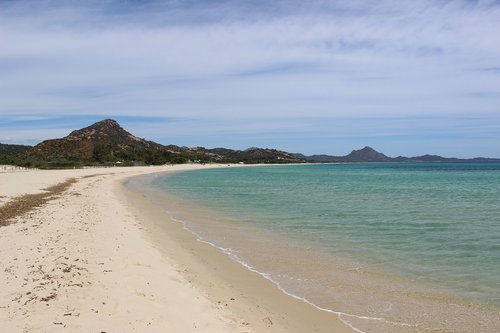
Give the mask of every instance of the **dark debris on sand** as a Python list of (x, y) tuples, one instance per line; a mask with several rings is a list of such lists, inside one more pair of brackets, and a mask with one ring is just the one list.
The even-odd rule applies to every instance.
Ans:
[(27, 213), (41, 206), (47, 202), (53, 199), (58, 195), (67, 190), (70, 186), (76, 182), (75, 178), (68, 179), (69, 180), (47, 188), (41, 193), (24, 195), (13, 199), (2, 206), (0, 206), (0, 226), (5, 226), (14, 218)]

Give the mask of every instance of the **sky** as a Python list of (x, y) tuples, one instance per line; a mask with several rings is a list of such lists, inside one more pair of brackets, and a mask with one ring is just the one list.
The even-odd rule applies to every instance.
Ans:
[(106, 118), (116, 119), (127, 130), (136, 135), (165, 144), (243, 149), (250, 147), (267, 147), (308, 154), (343, 155), (367, 145), (390, 156), (433, 154), (461, 157), (500, 157), (500, 1), (486, 0), (379, 0), (259, 0), (71, 1), (0, 1), (0, 142), (32, 145), (46, 139), (65, 136), (71, 131)]

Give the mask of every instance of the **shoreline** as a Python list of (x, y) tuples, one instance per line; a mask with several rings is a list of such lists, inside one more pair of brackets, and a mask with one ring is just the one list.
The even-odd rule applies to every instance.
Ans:
[[(4, 286), (0, 292), (0, 329), (12, 332), (61, 332), (65, 331), (80, 332), (96, 331), (103, 332), (197, 332), (300, 332), (308, 331), (329, 332), (354, 332), (333, 315), (325, 313), (280, 291), (274, 284), (229, 258), (217, 249), (200, 241), (172, 220), (168, 230), (158, 227), (160, 217), (139, 193), (132, 200), (122, 183), (133, 176), (203, 167), (183, 166), (89, 169), (54, 171), (34, 171), (0, 174), (2, 184), (0, 208), (22, 195), (44, 193), (44, 189), (73, 178), (77, 180), (70, 188), (29, 212), (11, 219), (11, 223), (0, 228), (0, 283)], [(216, 165), (204, 167), (226, 167)]]
[[(228, 267), (228, 261), (232, 267), (235, 262), (249, 272), (249, 274), (257, 274), (261, 278), (269, 282), (286, 297), (304, 303), (307, 307), (311, 307), (320, 312), (327, 315), (336, 317), (339, 322), (348, 328), (348, 332), (352, 332), (365, 333), (362, 329), (356, 327), (343, 317), (350, 318), (373, 321), (382, 321), (388, 323), (384, 318), (362, 316), (334, 310), (322, 307), (301, 296), (292, 293), (283, 288), (278, 281), (273, 280), (270, 274), (262, 272), (237, 256), (228, 249), (219, 246), (212, 242), (207, 240), (201, 235), (189, 228), (185, 221), (179, 220), (172, 216), (169, 211), (162, 207), (162, 201), (172, 199), (172, 196), (161, 198), (165, 193), (159, 193), (154, 189), (140, 182), (140, 186), (137, 182), (130, 187), (130, 183), (142, 178), (160, 176), (165, 173), (161, 172), (148, 175), (143, 175), (131, 177), (126, 180), (122, 183), (128, 194), (137, 200), (141, 201), (139, 211), (156, 212), (147, 218), (147, 220), (160, 220), (169, 224), (164, 226), (158, 225), (153, 226), (161, 229), (158, 231), (181, 228), (193, 237), (184, 236), (190, 238), (189, 242), (194, 241), (202, 243), (219, 252), (215, 261), (210, 264), (214, 266)], [(334, 327), (336, 332), (345, 332), (337, 326), (333, 326), (328, 325), (326, 330), (315, 328), (313, 332), (330, 332), (332, 327)], [(287, 328), (286, 332), (304, 332), (304, 330), (310, 331), (312, 328), (304, 326), (298, 331)], [(225, 283), (229, 280), (224, 276), (218, 276), (217, 278), (221, 283)], [(272, 304), (276, 308), (283, 307), (284, 302), (280, 304)], [(286, 319), (288, 321), (294, 321), (295, 317)], [(318, 321), (323, 321), (324, 316), (320, 316)], [(161, 242), (162, 237), (156, 241)], [(398, 322), (393, 324), (400, 326)], [(132, 205), (137, 205), (137, 203), (132, 203)], [(317, 319), (312, 320), (317, 322)]]
[(362, 332), (339, 318), (337, 313), (327, 309), (323, 309), (304, 299), (289, 293), (260, 272), (230, 257), (228, 252), (207, 241), (203, 240), (180, 221), (175, 220), (146, 194), (138, 189), (129, 189), (125, 184), (130, 178), (122, 184), (126, 192), (124, 199), (134, 206), (137, 214), (143, 214), (143, 222), (151, 231), (151, 235), (160, 246), (167, 256), (183, 257), (182, 262), (189, 262), (192, 267), (186, 275), (188, 279), (193, 281), (194, 285), (201, 290), (214, 302), (220, 302), (219, 299), (241, 300), (241, 304), (226, 303), (238, 313), (251, 313), (248, 322), (250, 328), (268, 332)]
[[(468, 332), (469, 315), (482, 310), (471, 304), (442, 302), (435, 298), (436, 304), (449, 305), (442, 320), (454, 322), (454, 330), (439, 330), (423, 325), (409, 327), (400, 320), (390, 331), (381, 326), (383, 319), (376, 316), (364, 317), (363, 313), (340, 307), (325, 308), (287, 291), (260, 271), (230, 257), (230, 253), (198, 237), (181, 223), (176, 221), (145, 191), (132, 191), (123, 184), (136, 177), (188, 170), (229, 167), (225, 165), (181, 165), (179, 166), (86, 169), (56, 171), (33, 170), (26, 172), (0, 173), (0, 209), (21, 196), (48, 193), (47, 189), (73, 179), (77, 181), (62, 193), (56, 193), (40, 206), (13, 219), (11, 224), (0, 226), (0, 284), (5, 287), (0, 290), (0, 330), (15, 332), (86, 332), (90, 331), (107, 332), (121, 331), (158, 332), (249, 332), (346, 332)], [(338, 295), (344, 302), (352, 302), (356, 292), (362, 301), (368, 302), (371, 294), (377, 289), (376, 285), (357, 286), (353, 295), (341, 282), (335, 290), (344, 292)], [(486, 319), (484, 332), (490, 332), (497, 322)], [(406, 291), (401, 297), (413, 297), (411, 289)], [(347, 310), (345, 314), (327, 308)], [(459, 310), (468, 305), (468, 313)], [(391, 284), (386, 279), (382, 276), (382, 283)], [(406, 315), (413, 316), (407, 307)]]
[[(365, 280), (360, 282), (345, 290), (340, 290), (343, 302), (362, 291), (361, 298), (356, 299), (366, 302), (365, 306), (388, 303), (390, 308), (398, 308), (400, 317), (372, 315), (364, 311), (358, 311), (338, 305), (319, 303), (317, 298), (307, 299), (310, 295), (299, 292), (282, 287), (280, 282), (274, 280), (269, 267), (255, 266), (254, 257), (245, 256), (241, 257), (237, 254), (230, 259), (236, 261), (248, 269), (271, 281), (278, 288), (289, 296), (310, 304), (319, 310), (337, 314), (342, 321), (356, 330), (371, 332), (414, 332), (435, 331), (466, 332), (473, 327), (477, 329), (485, 323), (485, 332), (494, 332), (497, 324), (494, 313), (498, 313), (498, 309), (487, 306), (456, 295), (437, 290), (434, 286), (414, 282), (403, 276), (395, 275), (382, 271), (362, 268), (361, 272)], [(209, 208), (200, 210), (196, 205), (185, 200), (181, 200), (190, 214), (186, 215), (181, 214), (178, 222), (198, 238), (225, 253), (228, 258), (233, 255), (245, 235), (225, 232), (218, 226), (212, 225), (209, 221), (222, 218), (217, 212), (213, 216)], [(179, 214), (178, 205), (175, 195), (169, 194), (161, 200), (157, 198), (156, 206), (162, 204), (166, 211), (173, 209), (174, 215), (168, 212), (170, 220)], [(233, 242), (213, 242), (212, 238), (206, 236), (206, 228), (211, 229), (215, 227), (215, 233), (221, 232), (222, 239), (230, 238)], [(201, 217), (197, 228), (193, 231), (193, 221)], [(245, 227), (246, 232), (252, 234), (257, 230)], [(199, 223), (208, 225), (204, 230), (199, 230)], [(146, 189), (150, 187), (149, 181), (141, 182)], [(335, 279), (337, 286), (345, 285), (341, 280)], [(449, 322), (448, 318), (453, 318), (451, 327), (444, 323)], [(339, 273), (345, 273), (346, 267), (339, 268)], [(431, 314), (435, 314), (432, 320), (424, 318)], [(156, 190), (151, 190), (148, 195), (155, 196)], [(270, 252), (281, 258), (280, 253)], [(259, 238), (268, 236), (259, 233)], [(420, 317), (412, 318), (412, 313)], [(475, 316), (481, 314), (482, 320)], [(388, 331), (387, 325), (392, 327)], [(433, 310), (426, 311), (427, 307)], [(343, 315), (347, 321), (342, 320)], [(167, 216), (167, 211), (162, 213)], [(438, 323), (441, 319), (443, 324)], [(386, 298), (380, 296), (391, 296)], [(372, 302), (376, 299), (377, 303)]]

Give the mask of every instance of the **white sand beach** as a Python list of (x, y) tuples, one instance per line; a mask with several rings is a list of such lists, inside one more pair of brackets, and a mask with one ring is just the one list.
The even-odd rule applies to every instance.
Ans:
[[(148, 173), (222, 166), (179, 165), (158, 167), (106, 168), (44, 171), (40, 170), (6, 170), (0, 174), (0, 297), (0, 332), (279, 332), (354, 332), (334, 315), (317, 309), (280, 291), (274, 284), (229, 258), (219, 250), (201, 242), (175, 222), (165, 220), (165, 215), (137, 193), (128, 192), (122, 183), (129, 177)], [(22, 196), (42, 193), (47, 188), (65, 182), (69, 182), (51, 197), (37, 198)], [(28, 206), (35, 199), (42, 200), (40, 206), (30, 210)], [(5, 222), (1, 218), (17, 211), (23, 212)]]

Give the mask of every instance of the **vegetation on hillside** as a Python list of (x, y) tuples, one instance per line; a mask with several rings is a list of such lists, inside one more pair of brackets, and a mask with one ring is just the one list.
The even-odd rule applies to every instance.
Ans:
[(137, 137), (126, 131), (115, 120), (107, 119), (82, 129), (74, 131), (64, 138), (47, 140), (33, 147), (25, 146), (21, 150), (9, 145), (4, 150), (10, 154), (0, 154), (0, 163), (39, 168), (68, 168), (88, 166), (119, 166), (176, 164), (192, 162), (197, 163), (281, 163), (300, 162), (303, 161), (285, 152), (271, 149), (252, 148), (244, 151), (219, 148), (215, 149), (178, 147), (173, 145), (166, 146)]
[(274, 149), (262, 148), (251, 148), (244, 150), (235, 150), (223, 148), (207, 149), (203, 147), (188, 148), (171, 145), (163, 145), (137, 137), (126, 131), (115, 120), (107, 119), (73, 132), (64, 138), (47, 140), (33, 147), (28, 146), (0, 144), (0, 164), (6, 164), (47, 169), (60, 168), (70, 168), (88, 166), (122, 166), (155, 165), (191, 163), (234, 163), (257, 164), (261, 163), (272, 164), (289, 163), (322, 162), (326, 163), (333, 162), (499, 162), (500, 160), (484, 158), (466, 159), (446, 158), (435, 155), (427, 155), (409, 158), (401, 156), (394, 158), (389, 157), (369, 147), (365, 147), (359, 150), (354, 150), (346, 156), (339, 156), (319, 155), (307, 156), (300, 154), (292, 154)]

